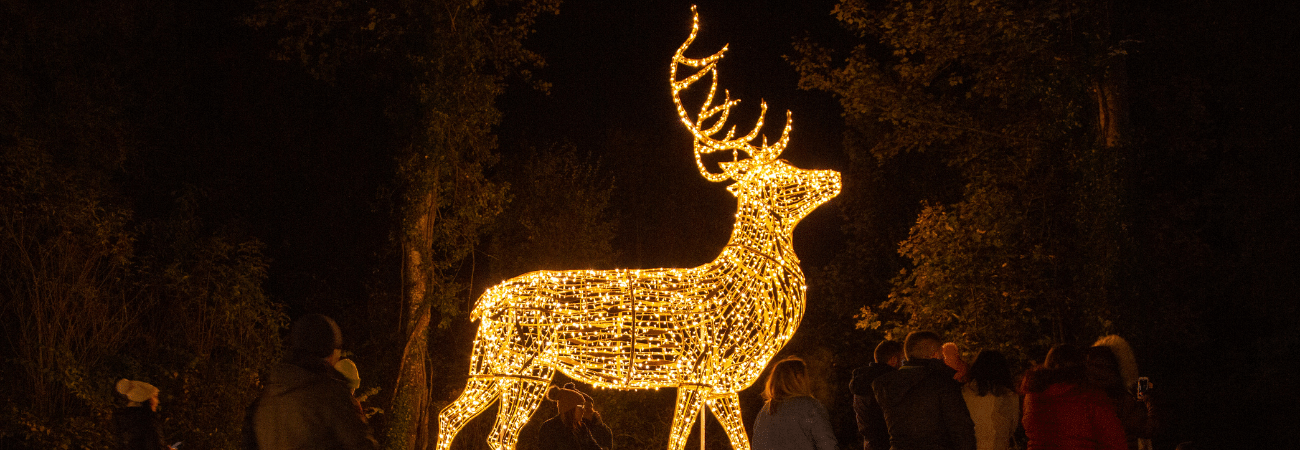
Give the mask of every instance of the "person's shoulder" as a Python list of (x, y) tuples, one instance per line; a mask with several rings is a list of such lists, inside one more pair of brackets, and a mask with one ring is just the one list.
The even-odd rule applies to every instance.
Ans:
[(811, 396), (799, 396), (785, 399), (780, 407), (785, 408), (789, 408), (793, 410), (808, 411), (813, 411), (824, 410), (824, 406), (815, 398)]
[(875, 378), (888, 373), (896, 371), (897, 369), (887, 364), (877, 363), (874, 362), (860, 369), (863, 376), (869, 378)]
[(141, 406), (128, 406), (124, 407), (115, 408), (114, 415), (115, 420), (126, 422), (144, 420), (148, 419), (152, 412), (149, 408)]
[(550, 428), (551, 427), (562, 426), (563, 422), (561, 416), (558, 414), (542, 422), (542, 427)]
[(890, 380), (909, 376), (908, 371), (899, 369), (894, 369), (892, 370), (884, 371), (877, 376), (872, 380), (872, 384)]

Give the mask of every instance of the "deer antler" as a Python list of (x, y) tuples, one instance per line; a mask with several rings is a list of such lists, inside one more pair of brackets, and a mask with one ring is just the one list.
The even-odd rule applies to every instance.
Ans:
[[(724, 90), (724, 100), (720, 105), (712, 106), (718, 85), (717, 61), (721, 59), (727, 50), (727, 46), (710, 56), (700, 59), (685, 58), (683, 54), (696, 37), (699, 27), (698, 13), (692, 5), (693, 23), (690, 35), (675, 54), (670, 69), (671, 75), (672, 97), (682, 122), (694, 136), (694, 152), (698, 169), (707, 180), (716, 182), (730, 179), (735, 171), (754, 163), (763, 164), (775, 160), (783, 151), (788, 143), (793, 116), (787, 110), (787, 121), (780, 140), (769, 146), (765, 135), (762, 146), (756, 147), (749, 143), (757, 137), (763, 125), (767, 106), (765, 101), (761, 101), (760, 115), (754, 128), (746, 135), (736, 138), (734, 124), (721, 140), (713, 138), (725, 125), (732, 107), (741, 101), (730, 99), (729, 92)], [(695, 121), (691, 119), (680, 98), (680, 93), (707, 74), (711, 75), (712, 85)], [(705, 167), (701, 155), (731, 149), (734, 163), (723, 165), (724, 173), (711, 173)], [(676, 75), (678, 64), (698, 68), (697, 72), (678, 82)], [(715, 116), (719, 117), (711, 127), (704, 129), (704, 122)], [(749, 160), (739, 161), (738, 151), (743, 151), (750, 156)]]

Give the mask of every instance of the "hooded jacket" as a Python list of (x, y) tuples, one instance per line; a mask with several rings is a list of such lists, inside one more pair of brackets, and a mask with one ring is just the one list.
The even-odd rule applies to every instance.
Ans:
[(1067, 381), (1050, 382), (1049, 378), (1053, 375), (1051, 369), (1037, 369), (1026, 374), (1024, 385), (1025, 392), (1022, 424), (1026, 432), (1029, 450), (1123, 450), (1127, 449), (1123, 427), (1109, 399), (1103, 390), (1086, 384)]
[(255, 407), (253, 421), (259, 450), (372, 450), (378, 447), (368, 427), (357, 412), (344, 377), (321, 359), (280, 363), (270, 370), (263, 393)]
[(890, 438), (890, 448), (894, 450), (976, 450), (974, 426), (963, 398), (960, 385), (953, 379), (955, 372), (940, 360), (934, 359), (908, 360), (899, 370), (879, 376), (872, 384), (876, 400), (882, 409)]
[(867, 366), (854, 370), (852, 379), (849, 386), (850, 390), (853, 395), (853, 405), (859, 433), (866, 443), (865, 450), (886, 450), (890, 447), (888, 430), (880, 406), (876, 401), (872, 389), (872, 382), (881, 375), (892, 372), (897, 369), (887, 364), (873, 362)]

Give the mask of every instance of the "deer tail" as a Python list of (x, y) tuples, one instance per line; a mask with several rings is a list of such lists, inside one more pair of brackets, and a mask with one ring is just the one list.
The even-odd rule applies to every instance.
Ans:
[(471, 321), (475, 320), (479, 320), (490, 314), (501, 302), (506, 297), (503, 293), (499, 286), (488, 289), (477, 301), (471, 313)]

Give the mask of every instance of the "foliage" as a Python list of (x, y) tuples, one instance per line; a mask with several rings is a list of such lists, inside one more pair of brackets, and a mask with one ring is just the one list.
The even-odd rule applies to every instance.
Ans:
[[(1062, 1), (1031, 3), (992, 1), (887, 2), (879, 5), (854, 0), (844, 0), (833, 10), (838, 20), (860, 40), (841, 61), (830, 50), (808, 40), (795, 43), (802, 55), (792, 61), (801, 74), (801, 87), (835, 93), (844, 108), (847, 125), (858, 137), (848, 149), (856, 167), (895, 164), (910, 153), (932, 154), (935, 161), (949, 166), (946, 176), (924, 186), (918, 197), (925, 202), (899, 252), (913, 263), (895, 278), (887, 301), (865, 308), (860, 325), (891, 331), (897, 338), (907, 329), (932, 328), (947, 332), (950, 338), (981, 348), (1001, 348), (1021, 357), (1037, 354), (1050, 344), (1096, 334), (1106, 328), (1112, 296), (1108, 292), (1121, 241), (1122, 174), (1116, 173), (1121, 149), (1103, 148), (1096, 137), (1103, 125), (1095, 121), (1094, 89), (1125, 48), (1110, 35), (1104, 6)], [(849, 232), (860, 233), (869, 224), (849, 224)], [(848, 212), (851, 220), (869, 219), (870, 214)]]
[(34, 446), (64, 448), (102, 448), (116, 445), (111, 423), (113, 383), (119, 378), (144, 379), (160, 387), (163, 401), (177, 412), (166, 415), (168, 436), (217, 448), (235, 446), (243, 410), (258, 390), (258, 372), (268, 367), (278, 349), (278, 331), (285, 323), (284, 314), (261, 293), (266, 263), (255, 240), (232, 244), (228, 237), (206, 234), (197, 219), (181, 217), (167, 223), (140, 223), (131, 219), (130, 210), (116, 205), (101, 192), (66, 176), (44, 152), (26, 146), (5, 148), (1, 228), (5, 239), (0, 247), (6, 291), (0, 313), (5, 318), (6, 359), (16, 363), (1, 375), (14, 381), (3, 393), (9, 405), (26, 405), (4, 411), (7, 426), (0, 437)]
[(96, 378), (112, 357), (129, 343), (145, 306), (133, 301), (134, 293), (125, 281), (129, 276), (135, 236), (127, 230), (130, 211), (107, 204), (102, 194), (55, 170), (49, 154), (26, 142), (3, 149), (0, 200), (0, 274), (4, 287), (0, 308), (7, 345), (3, 350), (6, 367), (0, 374), (10, 387), (2, 392), (11, 408), (3, 413), (8, 425), (0, 429), (0, 442), (13, 437), (36, 445), (63, 448), (107, 445), (112, 433), (98, 425), (112, 403), (107, 380)]
[[(0, 2), (4, 33), (0, 38), (0, 217), (0, 315), (3, 336), (0, 398), (8, 405), (0, 413), (0, 448), (112, 448), (119, 445), (111, 420), (114, 407), (122, 403), (113, 388), (119, 378), (141, 379), (161, 387), (163, 428), (168, 438), (180, 438), (193, 448), (233, 447), (244, 408), (258, 388), (256, 373), (272, 361), (284, 316), (261, 291), (267, 265), (258, 242), (235, 229), (215, 229), (194, 212), (200, 195), (170, 193), (164, 184), (148, 185), (181, 205), (145, 208), (136, 188), (158, 167), (142, 157), (150, 152), (166, 153), (175, 142), (156, 134), (170, 118), (166, 109), (141, 108), (169, 87), (149, 83), (153, 74), (137, 46), (149, 46), (158, 35), (166, 35), (171, 11), (147, 1), (84, 6), (50, 2)], [(172, 212), (170, 219), (152, 215), (159, 210)]]
[[(466, 311), (462, 271), (473, 266), (471, 257), (483, 232), (504, 208), (505, 186), (486, 178), (485, 170), (495, 162), (493, 128), (501, 118), (494, 104), (510, 75), (529, 80), (529, 68), (541, 64), (541, 58), (521, 45), (539, 14), (556, 12), (558, 0), (449, 1), (390, 1), (274, 0), (260, 3), (257, 12), (245, 18), (252, 28), (269, 30), (279, 41), (272, 54), (282, 60), (296, 61), (316, 79), (341, 87), (337, 95), (374, 96), (360, 102), (379, 105), (385, 116), (386, 141), (376, 147), (396, 164), (389, 184), (383, 187), (399, 224), (390, 242), (398, 245), (396, 264), (384, 271), (400, 271), (399, 294), (378, 296), (379, 300), (400, 298), (398, 342), (388, 342), (377, 358), (401, 361), (394, 375), (383, 377), (397, 381), (387, 424), (390, 448), (408, 448), (427, 438), (428, 383), (427, 374), (429, 328), (444, 330)], [(401, 354), (391, 356), (391, 348), (403, 349)]]
[(141, 326), (149, 332), (141, 339), (148, 343), (127, 354), (141, 375), (153, 380), (166, 395), (171, 440), (194, 442), (210, 448), (236, 448), (240, 442), (240, 431), (246, 406), (261, 392), (260, 376), (280, 357), (279, 331), (289, 324), (282, 306), (271, 302), (262, 290), (269, 261), (261, 253), (262, 244), (255, 240), (242, 240), (226, 230), (210, 231), (192, 215), (197, 192), (185, 192), (173, 217), (143, 225), (140, 266), (147, 274), (141, 286), (153, 305), (144, 317)]
[(613, 180), (602, 174), (600, 164), (590, 155), (581, 158), (572, 144), (555, 144), (543, 149), (530, 148), (518, 155), (504, 161), (497, 178), (509, 184), (510, 200), (490, 233), (492, 237), (485, 252), (491, 261), (487, 282), (491, 284), (535, 270), (565, 270), (609, 267), (616, 256), (610, 245), (616, 224), (609, 214), (609, 203), (613, 188)]

